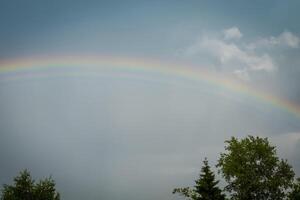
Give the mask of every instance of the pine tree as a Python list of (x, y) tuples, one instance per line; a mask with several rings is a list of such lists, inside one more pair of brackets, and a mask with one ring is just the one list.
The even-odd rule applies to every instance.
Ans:
[(206, 159), (203, 161), (204, 165), (201, 170), (201, 173), (199, 179), (195, 181), (196, 183), (195, 188), (197, 193), (201, 195), (201, 198), (198, 200), (212, 200), (212, 199), (216, 200), (220, 200), (224, 199), (224, 196), (221, 191), (220, 188), (217, 187), (217, 184), (220, 182), (215, 180), (215, 176), (213, 172), (211, 170), (209, 165), (208, 164), (208, 160)]
[(196, 182), (195, 186), (192, 189), (188, 187), (184, 188), (175, 188), (172, 193), (179, 193), (179, 194), (192, 200), (225, 200), (225, 196), (217, 185), (220, 181), (215, 180), (215, 176), (213, 172), (212, 172), (208, 163), (208, 161), (205, 157), (205, 159), (203, 162), (204, 166), (201, 168), (201, 172), (198, 179), (194, 181)]

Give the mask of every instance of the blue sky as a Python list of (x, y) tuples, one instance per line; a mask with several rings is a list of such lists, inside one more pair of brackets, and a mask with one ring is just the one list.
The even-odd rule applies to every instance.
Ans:
[[(168, 199), (178, 199), (170, 193), (174, 187), (191, 185), (196, 177), (202, 160), (205, 156), (214, 164), (223, 148), (225, 140), (232, 136), (241, 137), (250, 134), (268, 137), (278, 148), (278, 154), (290, 161), (299, 177), (300, 173), (299, 147), (300, 143), (300, 120), (282, 110), (248, 97), (205, 84), (189, 82), (171, 77), (152, 74), (135, 74), (141, 78), (120, 77), (113, 73), (97, 76), (67, 77), (59, 75), (60, 70), (45, 78), (29, 78), (20, 72), (18, 81), (5, 81), (9, 74), (0, 74), (0, 158), (2, 162), (0, 170), (0, 183), (7, 183), (20, 169), (27, 168), (37, 177), (53, 174), (64, 199)], [(300, 105), (300, 46), (299, 1), (225, 1), (122, 1), (12, 0), (0, 0), (0, 61), (31, 57), (70, 55), (108, 55), (180, 63), (188, 63), (252, 86)], [(77, 73), (95, 73), (80, 69)]]
[[(272, 35), (278, 35), (286, 29), (297, 34), (300, 28), (297, 22), (297, 9), (300, 3), (296, 1), (280, 1), (248, 2), (234, 1), (227, 3), (204, 1), (191, 1), (187, 2), (179, 1), (128, 1), (124, 2), (112, 1), (107, 2), (97, 1), (28, 1), (24, 2), (18, 1), (1, 1), (1, 37), (5, 43), (1, 45), (1, 55), (25, 55), (33, 53), (45, 54), (69, 51), (84, 52), (116, 53), (125, 54), (129, 52), (136, 54), (142, 50), (147, 56), (151, 55), (170, 54), (170, 48), (174, 47), (174, 41), (170, 41), (171, 34), (177, 31), (186, 31), (189, 38), (198, 36), (202, 30), (218, 30), (236, 26), (245, 33), (246, 39), (256, 37), (266, 37)], [(186, 38), (177, 38), (180, 42)], [(127, 49), (121, 49), (124, 45)]]

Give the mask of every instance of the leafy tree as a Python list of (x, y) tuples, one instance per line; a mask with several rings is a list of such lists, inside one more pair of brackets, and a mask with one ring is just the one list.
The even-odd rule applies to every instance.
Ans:
[(219, 181), (217, 181), (216, 182), (214, 173), (212, 172), (208, 163), (207, 159), (206, 158), (203, 162), (204, 166), (201, 168), (201, 172), (199, 177), (200, 178), (195, 181), (196, 185), (192, 189), (188, 187), (184, 188), (175, 188), (172, 193), (178, 193), (185, 197), (189, 199), (196, 200), (224, 200), (226, 195), (222, 194), (221, 188), (220, 190), (217, 186), (217, 185)]
[(3, 185), (1, 200), (59, 200), (60, 196), (58, 192), (57, 192), (55, 188), (55, 184), (54, 180), (50, 177), (43, 180), (41, 180), (37, 183), (32, 179), (30, 174), (27, 170), (23, 170), (25, 171), (20, 172), (20, 175), (14, 178), (14, 184), (12, 185)]
[(292, 190), (289, 195), (289, 199), (292, 200), (300, 200), (300, 179), (299, 177), (293, 185)]
[(263, 138), (251, 136), (246, 137), (246, 138), (239, 140), (233, 137), (228, 141), (224, 142), (228, 144), (225, 147), (226, 153), (222, 153), (217, 166), (220, 167), (220, 171), (228, 184), (225, 188), (232, 195), (232, 199), (237, 200), (279, 200), (286, 199), (287, 195), (287, 191), (291, 186), (294, 177), (294, 173), (291, 167), (286, 160), (280, 160), (277, 156), (275, 147), (270, 145), (267, 138)]

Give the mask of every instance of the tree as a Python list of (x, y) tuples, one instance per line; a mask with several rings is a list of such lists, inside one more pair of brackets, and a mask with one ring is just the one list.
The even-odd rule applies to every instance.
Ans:
[(292, 190), (289, 195), (289, 199), (292, 200), (300, 200), (300, 178), (298, 178), (294, 184), (293, 183)]
[(251, 136), (246, 137), (246, 138), (239, 140), (234, 137), (230, 138), (232, 139), (224, 142), (228, 144), (225, 147), (226, 153), (222, 153), (217, 165), (217, 167), (220, 167), (220, 171), (228, 184), (225, 188), (232, 195), (232, 199), (237, 200), (279, 200), (286, 199), (287, 195), (287, 191), (291, 186), (293, 181), (294, 173), (291, 167), (286, 160), (280, 160), (277, 156), (275, 147), (270, 145), (267, 138), (263, 138)]
[(215, 176), (213, 172), (212, 172), (208, 163), (207, 159), (206, 158), (203, 162), (204, 166), (201, 168), (201, 172), (199, 176), (199, 179), (195, 180), (196, 185), (195, 185), (193, 189), (188, 188), (190, 187), (182, 188), (175, 188), (172, 193), (178, 193), (185, 197), (189, 199), (196, 200), (224, 200), (226, 195), (222, 194), (221, 188), (220, 190), (216, 185), (220, 182), (215, 180)]
[(20, 172), (19, 176), (18, 176), (14, 178), (14, 184), (12, 185), (3, 185), (1, 200), (59, 200), (60, 196), (58, 192), (57, 192), (55, 188), (55, 184), (54, 180), (50, 177), (43, 180), (41, 180), (37, 183), (32, 179), (30, 173), (26, 170)]

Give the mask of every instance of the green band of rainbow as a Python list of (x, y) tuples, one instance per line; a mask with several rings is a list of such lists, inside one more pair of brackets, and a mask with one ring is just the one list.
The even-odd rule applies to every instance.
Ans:
[(105, 56), (59, 56), (61, 57), (39, 58), (15, 59), (8, 61), (0, 61), (0, 75), (8, 73), (9, 74), (20, 73), (24, 71), (33, 71), (48, 68), (68, 66), (74, 66), (89, 67), (87, 66), (99, 67), (108, 66), (114, 70), (119, 71), (119, 70), (131, 72), (141, 72), (148, 73), (152, 72), (174, 76), (182, 77), (191, 80), (199, 80), (207, 82), (209, 84), (214, 85), (241, 94), (251, 96), (272, 106), (284, 110), (293, 115), (300, 118), (300, 105), (287, 100), (262, 91), (245, 84), (233, 78), (230, 78), (216, 74), (199, 67), (181, 64), (165, 63), (152, 60)]

